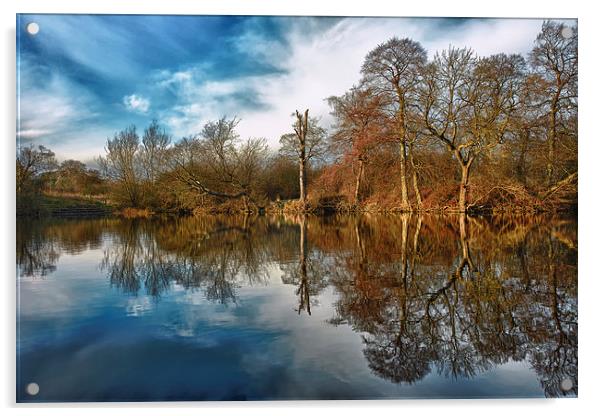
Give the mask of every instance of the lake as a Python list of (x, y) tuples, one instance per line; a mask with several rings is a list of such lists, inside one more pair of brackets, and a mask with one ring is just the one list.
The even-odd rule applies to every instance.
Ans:
[[(577, 219), (545, 216), (518, 216), (483, 218), (425, 215), (363, 215), (359, 216), (304, 217), (284, 216), (127, 219), (123, 218), (17, 220), (18, 323), (17, 328), (17, 401), (96, 401), (236, 400), (556, 397), (577, 396)], [(36, 395), (27, 393), (30, 382), (40, 386)]]

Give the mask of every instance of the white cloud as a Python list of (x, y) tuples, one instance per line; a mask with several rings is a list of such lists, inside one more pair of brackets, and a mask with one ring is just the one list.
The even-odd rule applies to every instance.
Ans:
[(127, 110), (135, 112), (144, 113), (148, 112), (150, 105), (150, 100), (141, 96), (135, 94), (123, 96), (123, 102)]
[(21, 138), (28, 139), (32, 139), (40, 137), (47, 135), (52, 131), (48, 129), (25, 129), (17, 132), (17, 136)]
[(84, 89), (74, 84), (58, 73), (52, 73), (47, 81), (41, 87), (32, 82), (37, 76), (35, 63), (23, 57), (20, 69), (18, 107), (17, 138), (21, 141), (40, 140), (46, 144), (56, 136), (72, 130), (73, 126), (84, 120), (89, 120), (95, 117), (94, 108), (94, 98)]
[[(238, 130), (242, 137), (265, 137), (272, 147), (277, 147), (280, 136), (290, 130), (292, 112), (309, 108), (312, 115), (321, 117), (324, 127), (330, 126), (331, 118), (325, 98), (343, 93), (359, 81), (361, 65), (366, 54), (377, 45), (394, 36), (409, 37), (421, 42), (431, 57), (438, 50), (445, 49), (452, 45), (460, 47), (469, 46), (479, 55), (488, 55), (501, 52), (526, 54), (531, 49), (534, 40), (541, 27), (542, 20), (526, 19), (495, 19), (475, 20), (458, 26), (442, 25), (442, 20), (384, 18), (380, 19), (360, 18), (344, 19), (325, 31), (316, 32), (308, 29), (306, 20), (293, 21), (287, 40), (291, 48), (288, 54), (276, 49), (277, 58), (273, 59), (283, 71), (263, 76), (250, 76), (220, 81), (207, 82), (199, 74), (203, 71), (164, 72), (163, 86), (169, 86), (178, 96), (178, 105), (161, 113), (161, 120), (167, 123), (176, 136), (197, 133), (204, 122), (225, 115), (237, 115), (242, 119)], [(259, 108), (253, 108), (227, 96), (237, 92), (251, 91), (256, 95), (256, 100), (264, 104)], [(264, 47), (259, 47), (257, 54), (268, 59), (269, 55)], [(258, 41), (252, 35), (245, 34), (243, 39)], [(246, 42), (244, 47), (249, 47), (250, 42)]]

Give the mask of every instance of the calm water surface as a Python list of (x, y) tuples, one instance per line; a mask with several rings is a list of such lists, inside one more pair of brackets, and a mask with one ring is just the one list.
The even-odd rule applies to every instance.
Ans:
[[(19, 401), (103, 401), (424, 398), (475, 397), (560, 397), (577, 395), (577, 221), (549, 217), (479, 218), (415, 216), (306, 217), (248, 217), (172, 218), (145, 220), (107, 219), (18, 221), (17, 235), (18, 309), (17, 368), (17, 397)], [(36, 396), (28, 395), (26, 385), (36, 382), (40, 389)]]

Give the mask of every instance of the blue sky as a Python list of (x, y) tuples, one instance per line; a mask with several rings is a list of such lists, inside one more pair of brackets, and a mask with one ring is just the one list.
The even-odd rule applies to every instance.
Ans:
[[(280, 135), (288, 132), (291, 122), (290, 114), (296, 109), (308, 108), (313, 115), (320, 116), (326, 128), (331, 122), (325, 97), (341, 94), (359, 80), (359, 72), (365, 53), (391, 36), (410, 37), (421, 42), (431, 55), (451, 45), (472, 47), (480, 56), (501, 52), (528, 53), (542, 24), (541, 20), (529, 19), (339, 18), (215, 16), (47, 15), (17, 15), (18, 118), (17, 139), (21, 144), (44, 144), (56, 152), (59, 159), (74, 158), (89, 162), (102, 153), (107, 137), (130, 124), (135, 124), (140, 131), (153, 119), (157, 119), (175, 139), (198, 133), (205, 122), (227, 115), (240, 117), (239, 132), (242, 138), (263, 137), (276, 149)], [(41, 30), (34, 37), (26, 32), (26, 24), (37, 22)]]

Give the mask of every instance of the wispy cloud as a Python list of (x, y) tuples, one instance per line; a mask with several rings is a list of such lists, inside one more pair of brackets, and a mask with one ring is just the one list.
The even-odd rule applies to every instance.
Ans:
[[(279, 137), (290, 129), (290, 114), (296, 109), (309, 108), (311, 114), (321, 117), (324, 126), (328, 127), (331, 120), (325, 98), (342, 93), (359, 81), (362, 62), (368, 51), (393, 36), (409, 37), (421, 42), (431, 55), (450, 46), (468, 46), (481, 56), (502, 52), (527, 54), (543, 22), (535, 19), (347, 18), (318, 18), (215, 16), (116, 16), (45, 15), (34, 17), (42, 29), (35, 38), (21, 33), (20, 106), (19, 139), (48, 145), (70, 156), (89, 158), (101, 151), (107, 137), (132, 122), (141, 127), (155, 117), (176, 137), (198, 133), (205, 122), (226, 115), (240, 117), (239, 132), (242, 137), (265, 137), (271, 146), (277, 147)], [(85, 136), (86, 146), (78, 145)]]
[(20, 138), (28, 139), (32, 139), (40, 137), (42, 137), (51, 133), (51, 130), (45, 129), (23, 129), (25, 130), (21, 130), (17, 131), (17, 136)]
[(150, 100), (141, 96), (134, 94), (130, 95), (123, 96), (123, 102), (127, 110), (130, 111), (142, 113), (147, 113), (150, 107)]
[(19, 89), (21, 93), (19, 97), (17, 132), (18, 139), (22, 141), (42, 140), (46, 144), (53, 140), (59, 140), (81, 123), (92, 123), (96, 116), (94, 98), (87, 90), (73, 83), (66, 77), (55, 71), (50, 71), (43, 83), (36, 82), (39, 75), (38, 64), (30, 59), (25, 58), (20, 61), (20, 72)]
[(294, 110), (307, 108), (327, 126), (332, 122), (325, 98), (334, 95), (339, 95), (359, 81), (361, 65), (366, 54), (377, 45), (394, 36), (412, 38), (421, 42), (431, 55), (452, 45), (460, 47), (468, 46), (481, 56), (502, 52), (528, 53), (542, 24), (540, 20), (497, 19), (448, 21), (444, 19), (352, 18), (343, 19), (330, 26), (316, 28), (316, 18), (291, 20), (285, 35), (286, 51), (276, 45), (273, 57), (269, 52), (269, 42), (260, 42), (261, 35), (254, 33), (242, 33), (239, 45), (249, 54), (254, 53), (267, 59), (273, 59), (279, 70), (265, 75), (242, 76), (220, 80), (206, 80), (201, 71), (173, 72), (166, 71), (164, 85), (168, 85), (177, 96), (177, 105), (162, 112), (163, 120), (177, 133), (184, 134), (198, 131), (202, 122), (226, 114), (242, 117), (239, 129), (242, 137), (266, 137), (271, 145), (276, 147), (280, 136), (290, 130), (291, 120), (289, 116)]

